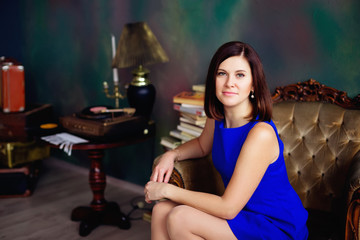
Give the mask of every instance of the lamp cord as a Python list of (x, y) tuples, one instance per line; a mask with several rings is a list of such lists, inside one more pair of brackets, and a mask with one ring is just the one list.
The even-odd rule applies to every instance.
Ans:
[(127, 214), (126, 217), (130, 220), (140, 220), (144, 218), (142, 217), (131, 217), (132, 214), (138, 210), (142, 212), (142, 213), (147, 212), (151, 212), (154, 205), (154, 203), (152, 203), (150, 204), (145, 202), (144, 196), (136, 196), (138, 197), (134, 197), (130, 202), (130, 204), (132, 208)]

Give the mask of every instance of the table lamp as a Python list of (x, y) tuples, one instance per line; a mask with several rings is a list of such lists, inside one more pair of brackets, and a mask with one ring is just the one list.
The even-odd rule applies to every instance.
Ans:
[(133, 78), (127, 90), (127, 97), (130, 106), (136, 109), (136, 115), (144, 116), (148, 118), (150, 117), (155, 99), (156, 91), (154, 87), (151, 83), (148, 77), (150, 71), (143, 66), (157, 63), (161, 63), (169, 61), (168, 57), (155, 36), (149, 27), (145, 22), (137, 22), (135, 23), (129, 23), (125, 25), (122, 31), (114, 59), (113, 58), (112, 66), (116, 68), (125, 68), (135, 66), (137, 67), (132, 72)]

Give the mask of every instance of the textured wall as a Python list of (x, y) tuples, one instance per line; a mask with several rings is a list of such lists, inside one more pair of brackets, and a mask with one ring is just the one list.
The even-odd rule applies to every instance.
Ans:
[[(335, 0), (313, 1), (246, 0), (210, 1), (178, 0), (171, 1), (161, 0), (146, 1), (142, 0), (47, 0), (26, 1), (22, 0), (1, 0), (0, 5), (0, 19), (5, 23), (0, 34), (0, 55), (13, 56), (24, 64), (26, 73), (26, 102), (52, 103), (59, 116), (79, 111), (86, 106), (104, 104), (113, 104), (112, 100), (107, 99), (102, 92), (102, 81), (112, 81), (111, 60), (111, 32), (118, 40), (124, 23), (146, 20), (169, 56), (170, 62), (149, 66), (151, 73), (150, 78), (157, 90), (157, 98), (154, 109), (153, 116), (157, 123), (157, 135), (154, 154), (158, 154), (162, 151), (158, 140), (177, 125), (177, 115), (172, 109), (172, 96), (182, 90), (190, 89), (193, 84), (203, 83), (211, 56), (222, 43), (233, 40), (241, 40), (249, 43), (257, 50), (263, 61), (270, 89), (273, 91), (276, 86), (302, 81), (312, 78), (330, 86), (346, 91), (351, 97), (360, 92), (359, 72), (360, 60), (360, 2), (356, 0), (340, 1)], [(150, 161), (148, 155), (139, 154), (133, 146), (109, 152), (106, 162), (112, 175), (142, 184), (147, 180), (145, 165)], [(131, 78), (131, 68), (118, 70), (121, 84), (127, 84)], [(144, 144), (151, 153), (152, 148), (150, 142)], [(113, 161), (121, 155), (122, 160)], [(137, 168), (141, 168), (141, 173), (137, 173)], [(122, 101), (122, 105), (127, 105), (126, 101)]]

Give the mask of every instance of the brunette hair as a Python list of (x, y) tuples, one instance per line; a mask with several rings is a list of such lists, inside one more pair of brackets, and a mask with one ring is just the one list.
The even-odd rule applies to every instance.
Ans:
[(249, 45), (245, 43), (237, 41), (233, 41), (224, 44), (215, 53), (210, 63), (206, 80), (205, 100), (204, 109), (207, 116), (216, 120), (220, 120), (224, 119), (224, 111), (223, 104), (217, 99), (215, 90), (216, 86), (216, 77), (219, 66), (223, 61), (230, 57), (243, 55), (246, 58), (250, 65), (253, 83), (254, 94), (254, 98), (249, 97), (253, 107), (251, 112), (248, 117), (252, 121), (256, 120), (263, 121), (270, 121), (272, 114), (272, 99), (266, 81), (261, 61), (255, 50)]

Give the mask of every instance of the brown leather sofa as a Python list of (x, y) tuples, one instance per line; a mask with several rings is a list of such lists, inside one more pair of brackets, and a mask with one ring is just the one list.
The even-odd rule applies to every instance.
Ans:
[[(274, 105), (273, 110), (273, 120), (277, 127), (280, 136), (284, 144), (284, 153), (289, 179), (292, 185), (300, 197), (304, 206), (309, 212), (308, 226), (309, 230), (309, 239), (355, 239), (359, 236), (360, 192), (360, 95), (351, 100), (346, 93), (326, 86), (310, 78), (309, 81), (277, 88), (273, 96)], [(205, 158), (187, 160), (175, 163), (175, 168), (171, 178), (172, 183), (187, 189), (221, 194), (224, 189), (221, 178), (212, 165), (210, 157)]]

